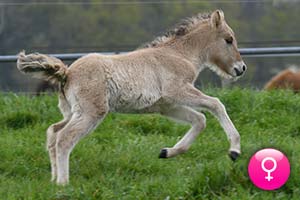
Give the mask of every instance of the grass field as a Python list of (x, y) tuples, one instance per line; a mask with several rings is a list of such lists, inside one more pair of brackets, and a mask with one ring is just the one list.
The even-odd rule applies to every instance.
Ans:
[[(15, 199), (59, 199), (63, 200), (84, 199), (211, 199), (300, 199), (300, 94), (296, 95), (290, 92), (263, 92), (240, 89), (226, 90), (208, 89), (206, 93), (220, 98), (241, 135), (242, 155), (236, 162), (232, 162), (227, 155), (229, 145), (224, 132), (219, 125), (216, 119), (207, 113), (207, 127), (195, 142), (187, 153), (171, 159), (158, 159), (158, 155), (162, 147), (173, 146), (190, 126), (175, 123), (157, 115), (132, 115), (110, 114), (96, 130), (78, 144), (71, 155), (70, 168), (70, 186), (60, 187), (50, 182), (50, 165), (45, 146), (46, 137), (45, 132), (49, 125), (61, 119), (55, 96), (30, 97), (7, 94), (0, 94), (0, 199), (6, 200)], [(247, 174), (247, 167), (249, 159), (254, 152), (265, 147), (273, 147), (282, 151), (288, 156), (291, 166), (291, 174), (289, 180), (281, 189), (274, 191), (263, 191), (252, 185)]]

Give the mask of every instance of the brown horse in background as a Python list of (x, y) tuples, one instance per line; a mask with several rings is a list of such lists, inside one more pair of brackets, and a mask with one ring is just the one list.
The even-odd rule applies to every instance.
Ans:
[(290, 89), (294, 91), (295, 92), (299, 92), (300, 90), (300, 70), (297, 70), (293, 68), (289, 68), (289, 69), (284, 70), (279, 73), (275, 76), (266, 84), (264, 88), (265, 90), (280, 89)]

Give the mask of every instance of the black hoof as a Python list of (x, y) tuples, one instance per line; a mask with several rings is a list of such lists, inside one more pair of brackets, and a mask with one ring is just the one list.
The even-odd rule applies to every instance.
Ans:
[(159, 155), (159, 158), (167, 158), (167, 149), (162, 149)]
[(230, 151), (230, 154), (229, 155), (232, 160), (233, 161), (237, 161), (235, 160), (239, 157), (239, 153), (238, 153), (234, 151)]

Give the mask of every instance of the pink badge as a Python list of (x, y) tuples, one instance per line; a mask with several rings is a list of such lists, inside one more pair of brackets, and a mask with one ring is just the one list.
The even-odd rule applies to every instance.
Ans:
[(263, 149), (255, 153), (251, 158), (248, 167), (248, 173), (251, 180), (254, 185), (261, 189), (266, 190), (274, 190), (279, 188), (285, 184), (289, 177), (290, 173), (290, 165), (288, 160), (286, 156), (281, 152), (275, 149), (267, 148), (268, 149)]

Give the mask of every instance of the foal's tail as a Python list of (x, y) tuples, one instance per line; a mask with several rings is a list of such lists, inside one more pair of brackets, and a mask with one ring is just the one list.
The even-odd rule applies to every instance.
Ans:
[(57, 84), (61, 82), (65, 82), (66, 78), (67, 66), (60, 60), (54, 57), (53, 57), (46, 55), (37, 53), (25, 55), (25, 52), (21, 52), (18, 56), (17, 67), (20, 71), (26, 74), (30, 74), (34, 77), (48, 81), (54, 84)]

